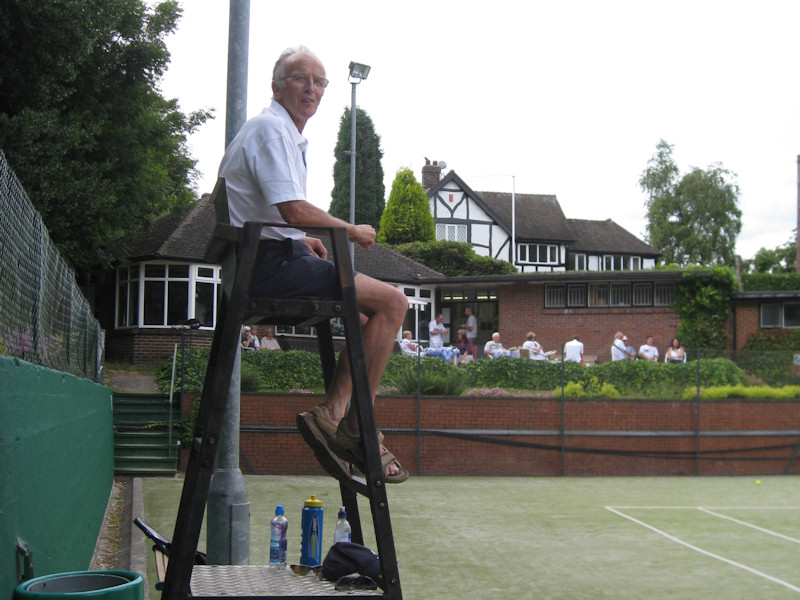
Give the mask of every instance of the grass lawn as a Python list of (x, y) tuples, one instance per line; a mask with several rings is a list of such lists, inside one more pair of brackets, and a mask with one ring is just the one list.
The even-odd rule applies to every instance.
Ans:
[[(800, 597), (800, 572), (797, 568), (800, 544), (800, 481), (794, 476), (762, 477), (758, 485), (754, 477), (584, 478), (416, 477), (389, 489), (389, 500), (404, 599), (455, 598), (459, 600), (549, 598), (748, 598), (771, 599)], [(302, 501), (313, 493), (323, 500), (325, 510), (324, 539), (331, 543), (339, 500), (338, 483), (326, 477), (246, 476), (251, 511), (250, 564), (266, 564), (268, 557), (269, 522), (278, 503), (284, 504), (289, 522), (289, 562), (298, 562)], [(144, 479), (144, 520), (171, 538), (183, 479)], [(368, 503), (360, 498), (366, 545), (375, 549)], [(155, 578), (150, 555), (148, 576), (152, 585)], [(199, 546), (206, 547), (204, 529)]]

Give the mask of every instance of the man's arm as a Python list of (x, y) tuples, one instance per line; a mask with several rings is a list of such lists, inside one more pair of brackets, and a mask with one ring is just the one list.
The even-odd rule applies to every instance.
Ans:
[[(296, 200), (280, 203), (276, 205), (283, 219), (290, 225), (310, 225), (320, 227), (341, 227), (346, 229), (349, 240), (366, 249), (370, 248), (374, 244), (376, 236), (374, 228), (368, 224), (353, 225), (333, 216), (305, 200)], [(317, 243), (311, 242), (315, 246), (310, 248), (315, 251), (322, 247), (322, 243), (316, 239)], [(312, 241), (317, 238), (305, 238)]]

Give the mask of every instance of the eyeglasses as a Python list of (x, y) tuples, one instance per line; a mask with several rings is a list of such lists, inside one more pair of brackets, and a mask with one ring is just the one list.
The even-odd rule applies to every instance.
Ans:
[(366, 590), (374, 590), (378, 587), (376, 582), (368, 576), (358, 575), (343, 576), (335, 583), (335, 591)]
[(309, 573), (317, 574), (322, 570), (322, 565), (318, 565), (312, 566), (297, 564), (291, 564), (290, 568), (295, 574), (300, 575), (306, 575)]
[(300, 73), (296, 73), (291, 75), (285, 76), (280, 79), (282, 81), (289, 80), (298, 85), (304, 85), (307, 81), (311, 80), (314, 86), (319, 89), (325, 89), (330, 81), (327, 78), (319, 76), (313, 76), (309, 74)]

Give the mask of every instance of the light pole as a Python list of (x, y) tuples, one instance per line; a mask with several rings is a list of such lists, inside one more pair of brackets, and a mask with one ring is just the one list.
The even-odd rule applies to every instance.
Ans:
[[(350, 61), (349, 69), (349, 79), (352, 88), (351, 99), (351, 146), (349, 155), (350, 171), (350, 192), (349, 219), (350, 225), (355, 224), (355, 192), (356, 146), (356, 87), (361, 81), (366, 79), (370, 71), (370, 66)], [(351, 263), (354, 268), (354, 245), (351, 241), (349, 244), (351, 257)]]

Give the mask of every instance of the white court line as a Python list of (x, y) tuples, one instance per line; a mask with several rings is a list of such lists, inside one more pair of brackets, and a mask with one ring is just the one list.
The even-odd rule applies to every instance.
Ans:
[(752, 568), (719, 555), (715, 554), (693, 545), (639, 520), (623, 513), (610, 506), (605, 506), (607, 510), (644, 527), (672, 541), (704, 555), (721, 561), (785, 587), (793, 591), (800, 593), (800, 588), (789, 583)]
[(719, 518), (725, 519), (733, 522), (762, 532), (794, 543), (800, 544), (800, 540), (760, 527), (755, 525), (714, 511), (703, 507), (697, 507), (697, 509), (701, 511)]

